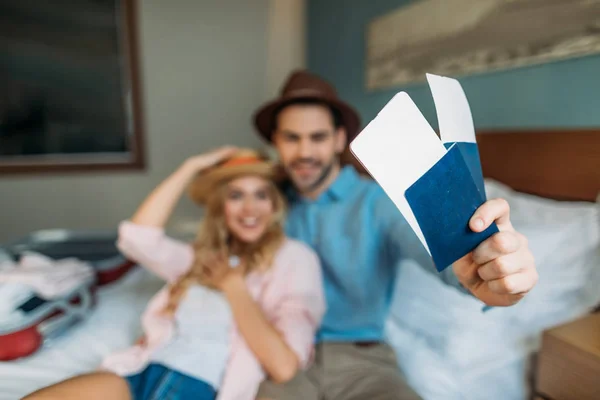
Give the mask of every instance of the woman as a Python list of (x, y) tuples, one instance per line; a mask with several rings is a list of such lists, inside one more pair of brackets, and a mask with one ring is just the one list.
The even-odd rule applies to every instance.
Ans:
[[(317, 257), (308, 247), (285, 237), (283, 232), (284, 202), (274, 183), (273, 167), (254, 152), (223, 148), (212, 152), (191, 158), (152, 192), (131, 219), (122, 223), (119, 230), (119, 247), (127, 255), (166, 280), (168, 285), (152, 299), (142, 319), (145, 335), (139, 343), (123, 352), (111, 355), (104, 360), (101, 371), (73, 378), (31, 394), (25, 399), (80, 399), (83, 392), (86, 399), (144, 400), (155, 399), (253, 399), (260, 383), (267, 376), (281, 382), (291, 379), (310, 359), (314, 335), (324, 312), (321, 275)], [(189, 184), (190, 197), (205, 208), (205, 216), (196, 241), (191, 245), (165, 237), (163, 229), (179, 198)]]

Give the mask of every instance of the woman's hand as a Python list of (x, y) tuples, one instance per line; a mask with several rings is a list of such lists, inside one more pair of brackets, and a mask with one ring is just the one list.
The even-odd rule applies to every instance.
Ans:
[(241, 282), (244, 283), (243, 276), (243, 265), (239, 265), (234, 268), (230, 267), (228, 256), (224, 253), (216, 253), (205, 253), (199, 257), (198, 262), (202, 269), (202, 276), (201, 280), (204, 285), (224, 292), (226, 288), (232, 284)]
[(188, 168), (195, 173), (202, 171), (215, 165), (219, 163), (232, 156), (237, 150), (237, 148), (233, 146), (224, 146), (206, 153), (190, 157), (185, 161), (184, 166)]
[(295, 376), (300, 366), (299, 358), (280, 331), (271, 323), (253, 297), (243, 278), (244, 269), (241, 265), (226, 272), (218, 273), (214, 276), (220, 276), (219, 285), (231, 308), (237, 328), (253, 353), (271, 380), (278, 383), (287, 382)]
[(174, 172), (152, 191), (132, 217), (131, 222), (141, 225), (158, 227), (163, 228), (180, 198), (182, 193), (197, 173), (216, 164), (230, 156), (236, 151), (236, 147), (226, 146), (203, 154), (191, 157), (184, 162), (181, 167)]

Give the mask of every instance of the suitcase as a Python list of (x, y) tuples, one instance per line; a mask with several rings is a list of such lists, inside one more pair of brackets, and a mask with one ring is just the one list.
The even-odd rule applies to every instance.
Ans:
[(116, 246), (118, 235), (116, 231), (100, 231), (68, 230), (56, 229), (54, 230), (43, 230), (34, 232), (19, 240), (4, 246), (6, 250), (16, 259), (23, 251), (33, 251), (54, 259), (74, 257), (89, 263), (95, 268), (97, 276), (97, 285), (102, 286), (116, 281), (128, 273), (136, 264), (123, 256)]
[(95, 278), (91, 278), (69, 293), (59, 299), (46, 300), (32, 293), (17, 306), (11, 313), (0, 320), (0, 361), (11, 361), (32, 355), (46, 343), (60, 335), (87, 317), (95, 305)]
[(116, 246), (117, 232), (104, 232), (57, 230), (45, 230), (32, 233), (17, 241), (7, 244), (0, 248), (0, 261), (7, 258), (17, 262), (23, 252), (36, 252), (56, 260), (74, 257), (90, 264), (97, 273), (71, 292), (59, 299), (46, 300), (38, 296), (33, 292), (25, 294), (22, 300), (9, 314), (0, 319), (0, 361), (8, 361), (30, 356), (40, 349), (43, 345), (86, 318), (92, 311), (95, 304), (95, 287), (113, 283), (125, 275), (136, 264), (121, 255)]

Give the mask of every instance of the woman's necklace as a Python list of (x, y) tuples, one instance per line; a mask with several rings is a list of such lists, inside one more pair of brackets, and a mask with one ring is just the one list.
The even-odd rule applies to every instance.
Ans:
[(240, 264), (240, 257), (236, 255), (230, 255), (229, 258), (228, 263), (229, 261), (229, 266), (232, 268), (237, 268)]

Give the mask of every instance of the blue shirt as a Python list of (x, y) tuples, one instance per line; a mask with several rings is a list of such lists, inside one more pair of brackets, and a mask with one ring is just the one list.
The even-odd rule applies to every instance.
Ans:
[[(392, 297), (398, 262), (403, 258), (411, 258), (434, 273), (438, 274), (429, 255), (408, 223), (383, 190), (375, 181), (360, 176), (352, 166), (346, 166), (341, 171), (334, 183), (315, 200), (305, 199), (292, 189), (287, 191), (290, 208), (286, 228), (288, 235), (307, 244), (315, 250), (322, 264), (325, 295), (327, 302), (327, 310), (317, 337), (317, 341), (367, 341), (384, 340), (384, 327)], [(450, 283), (457, 284), (456, 277), (445, 272), (440, 276)]]

